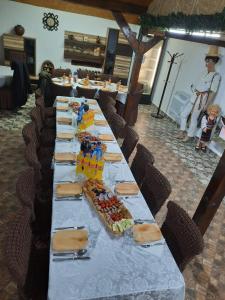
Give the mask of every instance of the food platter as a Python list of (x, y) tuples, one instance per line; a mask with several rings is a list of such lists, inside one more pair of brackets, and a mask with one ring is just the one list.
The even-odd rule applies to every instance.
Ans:
[(132, 216), (128, 210), (117, 196), (112, 193), (104, 184), (102, 180), (90, 179), (84, 182), (83, 189), (84, 193), (89, 202), (94, 208), (105, 225), (110, 232), (116, 235), (121, 235), (128, 229), (133, 226), (133, 220)]

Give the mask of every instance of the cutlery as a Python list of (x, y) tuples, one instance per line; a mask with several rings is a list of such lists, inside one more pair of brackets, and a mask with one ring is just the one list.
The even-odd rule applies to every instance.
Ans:
[(117, 183), (137, 183), (135, 181), (131, 180), (130, 181), (128, 180), (116, 180)]
[(73, 180), (61, 180), (56, 182), (55, 183), (55, 184), (66, 183), (74, 183), (77, 181)]
[(149, 244), (147, 244), (139, 245), (144, 248), (148, 248), (157, 245), (155, 246), (159, 245), (163, 245), (166, 243), (164, 241), (160, 242)]
[(53, 256), (61, 256), (74, 255), (76, 257), (81, 257), (85, 254), (87, 253), (87, 249), (80, 249), (79, 251), (75, 252), (63, 252), (53, 253)]
[(57, 142), (62, 142), (71, 143), (73, 139), (68, 140), (66, 139), (56, 139)]
[(67, 201), (80, 201), (83, 199), (81, 198), (75, 197), (73, 198), (56, 198), (55, 201), (60, 201), (58, 202)]
[(81, 229), (85, 228), (85, 226), (78, 226), (76, 227), (72, 226), (69, 226), (65, 227), (57, 227), (53, 229), (57, 230), (72, 229), (80, 230)]
[(75, 256), (73, 257), (61, 257), (53, 258), (53, 261), (68, 261), (79, 260), (83, 259), (86, 260), (91, 258), (88, 256)]
[(136, 224), (143, 224), (144, 222), (149, 223), (155, 223), (155, 220), (145, 219), (135, 219), (134, 222)]
[(74, 162), (56, 162), (54, 163), (58, 166), (67, 166), (70, 165), (68, 166), (72, 165), (76, 165), (76, 163)]

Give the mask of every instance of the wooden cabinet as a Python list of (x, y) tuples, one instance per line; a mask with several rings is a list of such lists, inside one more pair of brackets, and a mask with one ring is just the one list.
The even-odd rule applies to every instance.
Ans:
[(64, 58), (71, 59), (73, 64), (88, 66), (102, 67), (104, 61), (105, 51), (106, 38), (93, 35), (84, 34), (80, 33), (66, 31), (64, 38)]
[(4, 60), (4, 65), (9, 66), (12, 60), (15, 60), (22, 61), (26, 62), (28, 67), (29, 73), (31, 75), (35, 75), (36, 71), (36, 40), (34, 39), (20, 36), (11, 34), (3, 34), (3, 38)]

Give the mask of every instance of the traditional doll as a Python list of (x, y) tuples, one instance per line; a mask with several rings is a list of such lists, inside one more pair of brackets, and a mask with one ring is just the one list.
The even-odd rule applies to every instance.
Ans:
[(216, 125), (217, 121), (217, 118), (220, 113), (220, 108), (219, 106), (215, 104), (212, 104), (208, 106), (207, 110), (207, 114), (205, 114), (202, 118), (201, 122), (201, 126), (202, 132), (200, 137), (195, 148), (197, 152), (200, 148), (203, 152), (206, 152), (206, 146), (209, 141), (210, 141), (212, 133), (212, 131)]
[[(218, 89), (221, 77), (219, 73), (217, 73), (215, 69), (215, 64), (219, 61), (218, 46), (210, 46), (209, 51), (205, 58), (206, 68), (207, 68), (197, 84), (191, 86), (192, 88), (193, 94), (190, 100), (186, 105), (181, 113), (180, 118), (181, 119), (180, 126), (180, 131), (176, 137), (184, 142), (188, 141), (194, 137), (197, 129), (198, 119), (201, 113), (202, 112), (206, 111), (208, 106), (212, 103), (214, 99)], [(187, 125), (188, 119), (191, 114), (189, 129), (187, 131)]]

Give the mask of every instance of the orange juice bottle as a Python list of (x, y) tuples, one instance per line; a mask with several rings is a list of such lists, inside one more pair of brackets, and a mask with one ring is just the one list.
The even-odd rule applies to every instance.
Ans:
[(96, 179), (101, 180), (102, 178), (103, 170), (104, 166), (104, 162), (103, 160), (99, 160), (98, 162), (97, 160), (97, 172), (95, 178)]
[(77, 174), (82, 173), (82, 160), (83, 158), (81, 150), (77, 156), (76, 172)]

